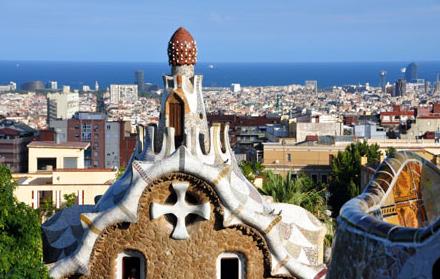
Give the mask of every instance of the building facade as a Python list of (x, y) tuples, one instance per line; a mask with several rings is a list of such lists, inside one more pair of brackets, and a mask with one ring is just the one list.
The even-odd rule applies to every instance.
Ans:
[(85, 157), (85, 168), (105, 168), (105, 146), (106, 118), (105, 114), (99, 113), (78, 113), (71, 119), (67, 120), (67, 142), (89, 142), (91, 147), (86, 150)]
[(121, 133), (120, 132), (120, 125), (123, 125), (123, 122), (109, 122), (107, 121), (105, 125), (105, 168), (120, 168), (120, 149), (119, 145), (121, 140), (120, 137)]
[(52, 171), (58, 169), (62, 169), (66, 168), (71, 169), (84, 168), (84, 152), (91, 144), (84, 142), (73, 142), (59, 143), (43, 141), (33, 141), (27, 145), (29, 150), (28, 169), (28, 173), (35, 173), (41, 171)]
[(311, 144), (313, 145), (303, 144), (299, 145), (285, 140), (280, 140), (279, 142), (273, 143), (264, 143), (264, 157), (263, 164), (265, 168), (283, 176), (290, 174), (294, 177), (301, 173), (307, 174), (316, 182), (328, 183), (331, 171), (331, 162), (338, 152), (343, 152), (349, 143), (342, 143), (337, 145)]
[(138, 85), (128, 84), (111, 84), (110, 87), (110, 100), (111, 104), (117, 105), (121, 102), (122, 103), (126, 102), (130, 103), (134, 103), (138, 98)]
[(95, 203), (99, 198), (109, 187), (116, 177), (116, 170), (110, 169), (84, 169), (84, 153), (90, 144), (83, 142), (76, 142), (58, 143), (47, 141), (33, 141), (28, 144), (29, 153), (28, 164), (29, 173), (13, 173), (13, 178), (17, 183), (17, 187), (13, 192), (18, 201), (23, 202), (35, 209), (39, 208), (42, 204), (48, 202), (58, 209), (62, 207), (65, 202), (64, 194), (75, 194), (76, 198), (76, 204), (81, 205)]
[(405, 80), (408, 82), (412, 82), (416, 81), (418, 77), (417, 74), (417, 64), (415, 63), (411, 63), (406, 67), (405, 76)]
[(135, 82), (138, 88), (138, 92), (141, 93), (145, 91), (144, 70), (138, 70), (136, 71), (135, 72)]
[(343, 123), (338, 121), (325, 122), (313, 121), (313, 118), (312, 121), (306, 122), (293, 122), (289, 124), (289, 133), (292, 137), (296, 138), (296, 141), (299, 142), (305, 141), (307, 136), (339, 136), (343, 135)]
[(323, 261), (323, 240), (326, 229), (312, 214), (297, 206), (267, 202), (241, 172), (230, 148), (227, 127), (222, 130), (220, 123), (208, 128), (202, 93), (201, 76), (193, 74), (196, 61), (196, 45), (190, 34), (183, 28), (179, 28), (170, 39), (168, 51), (171, 74), (164, 77), (165, 91), (162, 96), (161, 115), (158, 127), (139, 128), (139, 135), (136, 148), (123, 176), (109, 188), (96, 205), (80, 206), (64, 209), (42, 225), (44, 245), (44, 261), (49, 264), (49, 275), (54, 278), (258, 278), (322, 278), (326, 271)]
[(4, 164), (13, 172), (26, 172), (28, 168), (28, 152), (27, 145), (31, 142), (33, 138), (36, 134), (36, 131), (24, 124), (19, 122), (7, 119), (0, 119), (0, 158), (2, 158), (2, 164)]
[(47, 93), (47, 108), (48, 124), (51, 120), (60, 119), (69, 119), (73, 117), (75, 113), (79, 111), (79, 93), (69, 92), (67, 93)]
[(90, 142), (90, 147), (86, 150), (85, 161), (85, 167), (90, 168), (118, 168), (125, 167), (129, 160), (130, 155), (134, 148), (136, 143), (136, 135), (131, 134), (131, 127), (130, 122), (124, 121), (107, 121), (104, 113), (86, 113), (82, 112), (76, 114), (72, 119), (64, 120), (57, 120), (51, 121), (51, 127), (56, 133), (55, 138), (57, 143), (74, 142)]

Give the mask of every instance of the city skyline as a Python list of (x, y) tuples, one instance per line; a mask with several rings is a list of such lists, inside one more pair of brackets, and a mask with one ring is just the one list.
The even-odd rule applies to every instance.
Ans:
[[(440, 4), (433, 0), (420, 1), (416, 4), (412, 1), (371, 1), (361, 3), (341, 0), (331, 2), (313, 1), (295, 3), (288, 1), (267, 2), (253, 1), (210, 3), (200, 3), (196, 1), (157, 3), (144, 3), (138, 0), (123, 4), (116, 1), (86, 1), (64, 2), (49, 0), (36, 2), (27, 0), (17, 1), (6, 0), (0, 3), (0, 8), (6, 12), (0, 19), (0, 24), (7, 26), (13, 24), (13, 28), (0, 30), (0, 35), (9, 41), (0, 48), (0, 60), (90, 61), (123, 62), (163, 62), (166, 57), (163, 47), (169, 39), (168, 34), (179, 26), (184, 26), (196, 34), (201, 51), (199, 55), (199, 62), (346, 62), (369, 61), (431, 61), (440, 60), (440, 56), (436, 50), (440, 43), (440, 39), (434, 36), (436, 28), (434, 23), (440, 18)], [(164, 13), (165, 9), (173, 9), (180, 12), (172, 15)]]

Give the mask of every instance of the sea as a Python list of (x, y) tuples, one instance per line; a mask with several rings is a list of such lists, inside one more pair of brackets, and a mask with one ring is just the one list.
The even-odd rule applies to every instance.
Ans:
[[(401, 69), (408, 65), (410, 61), (401, 62), (363, 62), (299, 63), (197, 63), (196, 68), (196, 73), (204, 75), (203, 86), (208, 87), (227, 87), (234, 83), (239, 83), (243, 86), (278, 86), (294, 84), (303, 84), (307, 80), (318, 80), (318, 88), (329, 88), (335, 86), (354, 85), (368, 83), (374, 87), (380, 84), (379, 72), (383, 70), (387, 72), (385, 81), (393, 82), (403, 76)], [(73, 88), (80, 88), (84, 85), (88, 85), (94, 88), (95, 80), (99, 82), (100, 88), (104, 88), (113, 83), (134, 83), (134, 71), (143, 69), (145, 81), (162, 87), (162, 76), (170, 72), (170, 67), (165, 63), (101, 62), (64, 62), (30, 61), (0, 61), (0, 84), (5, 84), (14, 81), (18, 86), (28, 81), (40, 80), (46, 82), (53, 80), (57, 81), (59, 85), (69, 85)], [(440, 61), (426, 61), (422, 62), (416, 62), (418, 78), (434, 82), (440, 72)]]

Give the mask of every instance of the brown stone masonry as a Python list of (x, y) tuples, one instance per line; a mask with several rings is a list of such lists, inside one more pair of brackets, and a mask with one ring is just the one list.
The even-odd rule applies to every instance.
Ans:
[[(216, 259), (223, 252), (233, 252), (240, 253), (245, 259), (246, 278), (268, 278), (270, 271), (270, 255), (265, 241), (257, 231), (247, 226), (237, 226), (230, 228), (222, 227), (223, 211), (219, 199), (212, 186), (199, 178), (181, 173), (173, 173), (161, 179), (154, 181), (151, 186), (146, 188), (140, 199), (138, 211), (138, 222), (131, 224), (127, 223), (111, 226), (104, 230), (96, 241), (89, 264), (90, 274), (79, 278), (115, 278), (117, 255), (125, 250), (134, 250), (144, 255), (146, 262), (147, 278), (216, 278)], [(175, 194), (171, 186), (171, 181), (186, 181), (190, 183), (186, 196), (189, 203), (200, 204), (209, 201), (211, 208), (210, 220), (206, 221), (189, 215), (186, 220), (188, 232), (190, 236), (188, 240), (175, 240), (170, 237), (176, 220), (167, 215), (154, 220), (150, 219), (150, 206), (152, 202), (161, 203), (174, 203), (176, 199)]]

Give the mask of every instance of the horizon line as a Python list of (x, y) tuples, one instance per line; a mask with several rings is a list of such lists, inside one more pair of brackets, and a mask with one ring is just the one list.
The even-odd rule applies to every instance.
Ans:
[[(345, 60), (338, 61), (334, 60), (326, 61), (199, 61), (195, 64), (262, 64), (309, 64), (332, 63), (413, 63), (424, 63), (429, 62), (440, 63), (440, 59), (427, 60), (424, 59), (422, 60), (363, 60), (343, 61)], [(138, 63), (142, 64), (146, 63), (153, 64), (168, 64), (168, 62), (148, 61), (135, 61), (129, 60), (123, 61), (119, 60), (115, 61), (101, 60), (57, 60), (35, 59), (0, 59), (0, 62), (37, 62), (60, 63)]]

